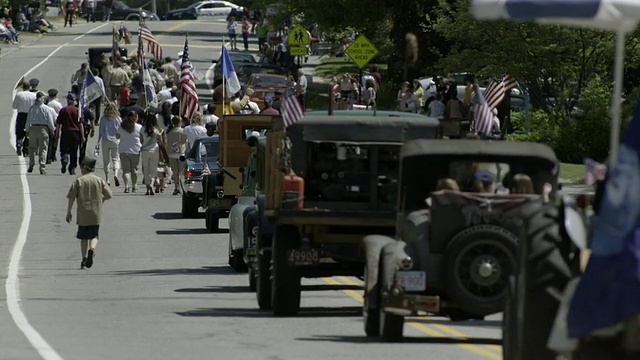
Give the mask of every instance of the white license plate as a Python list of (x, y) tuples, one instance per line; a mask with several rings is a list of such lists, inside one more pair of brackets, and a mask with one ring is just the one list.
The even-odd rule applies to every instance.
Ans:
[(232, 204), (232, 199), (219, 199), (215, 198), (217, 199), (209, 199), (209, 203), (208, 204), (209, 208), (214, 208), (212, 209), (221, 208), (227, 209), (225, 208), (231, 208)]
[(314, 248), (306, 247), (302, 247), (297, 249), (292, 249), (288, 251), (288, 262), (290, 266), (304, 266), (317, 265), (320, 260), (320, 254), (318, 250)]
[(396, 277), (398, 285), (402, 287), (406, 291), (424, 291), (426, 288), (426, 273), (423, 271), (402, 271), (397, 273)]

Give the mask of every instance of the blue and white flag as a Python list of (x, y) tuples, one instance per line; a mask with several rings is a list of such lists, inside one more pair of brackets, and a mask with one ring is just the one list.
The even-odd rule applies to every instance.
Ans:
[(81, 90), (80, 105), (81, 108), (85, 108), (89, 106), (92, 102), (104, 95), (104, 90), (96, 80), (91, 71), (87, 71)]
[(610, 169), (597, 219), (594, 221), (593, 236), (591, 247), (592, 252), (586, 269), (579, 283), (571, 303), (567, 319), (568, 323), (569, 336), (573, 338), (586, 336), (595, 330), (612, 326), (640, 313), (640, 190), (640, 121), (640, 102), (636, 107), (632, 120), (627, 129), (614, 166)]
[(239, 91), (241, 90), (241, 86), (238, 77), (236, 73), (232, 62), (225, 46), (222, 46), (222, 60), (221, 58), (222, 73), (226, 81), (227, 97), (231, 97)]
[(158, 108), (158, 100), (154, 84), (153, 83), (150, 71), (147, 62), (144, 62), (143, 77), (143, 82), (144, 88), (147, 104), (147, 106), (154, 108)]

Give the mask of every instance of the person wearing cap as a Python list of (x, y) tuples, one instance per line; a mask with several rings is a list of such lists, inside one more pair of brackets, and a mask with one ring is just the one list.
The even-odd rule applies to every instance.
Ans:
[(218, 121), (219, 121), (219, 117), (215, 115), (215, 111), (216, 107), (215, 104), (211, 103), (204, 106), (204, 113), (203, 111), (205, 125), (206, 124), (210, 124), (211, 123), (217, 125)]
[[(55, 89), (48, 89), (48, 95), (47, 100), (44, 102), (55, 111), (57, 116), (63, 107), (63, 106), (60, 102), (57, 97), (58, 91)], [(57, 145), (59, 138), (54, 134), (50, 138), (47, 164), (50, 164), (52, 162), (57, 161), (56, 155)]]
[(495, 178), (494, 174), (487, 170), (478, 170), (474, 175), (476, 182), (476, 187), (478, 192), (483, 193), (495, 193), (495, 182), (496, 178)]
[(12, 104), (12, 108), (17, 111), (16, 123), (14, 131), (16, 138), (16, 152), (18, 156), (22, 155), (27, 156), (27, 148), (23, 149), (23, 142), (26, 135), (25, 128), (26, 123), (29, 110), (36, 102), (36, 93), (29, 91), (30, 87), (29, 82), (22, 81), (22, 90), (16, 93)]
[(59, 146), (61, 159), (61, 173), (65, 173), (68, 167), (70, 176), (75, 174), (75, 170), (78, 164), (80, 146), (84, 137), (84, 127), (82, 122), (80, 122), (79, 110), (76, 104), (77, 97), (73, 92), (69, 92), (66, 97), (67, 105), (61, 109), (56, 120), (56, 137), (60, 139), (60, 144)]
[(138, 119), (143, 119), (145, 110), (142, 106), (138, 105), (139, 95), (138, 93), (134, 92), (132, 92), (129, 97), (129, 103), (122, 107), (121, 108), (121, 117), (123, 117), (130, 111), (136, 111), (138, 114)]
[(173, 85), (173, 81), (169, 79), (167, 79), (165, 83), (166, 84), (166, 88), (161, 90), (157, 92), (157, 100), (159, 104), (163, 104), (165, 101), (169, 101), (173, 98), (172, 91)]
[(126, 70), (123, 66), (122, 62), (117, 62), (115, 67), (110, 70), (108, 78), (109, 81), (108, 86), (110, 94), (110, 100), (114, 100), (118, 99), (119, 93), (121, 87), (125, 87), (129, 85), (131, 81), (130, 77)]
[(33, 78), (29, 80), (29, 83), (30, 87), (29, 91), (36, 93), (38, 91), (39, 79), (35, 78)]
[(99, 235), (99, 229), (102, 222), (104, 202), (112, 198), (112, 193), (105, 180), (95, 175), (96, 159), (87, 156), (83, 159), (81, 169), (82, 175), (74, 180), (67, 194), (68, 206), (66, 217), (66, 222), (70, 224), (73, 218), (72, 213), (73, 205), (77, 200), (76, 223), (78, 227), (76, 238), (80, 240), (81, 254), (81, 269), (91, 268), (94, 262), (95, 252), (97, 246)]
[(264, 101), (265, 106), (261, 112), (259, 113), (262, 115), (279, 115), (280, 113), (278, 110), (272, 107), (273, 103), (273, 97), (269, 95), (265, 96)]
[(36, 102), (29, 110), (24, 130), (28, 133), (29, 139), (29, 164), (28, 171), (30, 174), (33, 170), (35, 162), (35, 155), (38, 151), (40, 173), (44, 175), (45, 171), (50, 134), (54, 134), (56, 115), (54, 110), (45, 104), (47, 94), (39, 90), (36, 94)]
[(57, 112), (55, 113), (59, 113), (63, 106), (57, 97), (58, 93), (58, 89), (49, 89), (48, 92), (48, 100), (47, 105), (52, 108)]
[(85, 62), (81, 64), (80, 68), (76, 71), (74, 73), (70, 79), (71, 85), (76, 84), (81, 88), (84, 81), (89, 70), (89, 64)]

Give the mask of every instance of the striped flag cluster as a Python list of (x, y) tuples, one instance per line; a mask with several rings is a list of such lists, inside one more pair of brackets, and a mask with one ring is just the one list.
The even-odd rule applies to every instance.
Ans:
[(188, 37), (186, 37), (182, 58), (180, 78), (180, 116), (184, 117), (191, 120), (193, 116), (199, 109), (199, 105), (197, 92), (193, 76), (191, 69), (191, 65), (189, 57), (189, 52)]
[(119, 46), (118, 37), (118, 33), (115, 24), (113, 25), (112, 36), (112, 56), (111, 54), (112, 59), (112, 63), (115, 64), (116, 60), (118, 60)]
[(284, 98), (281, 105), (281, 111), (285, 128), (290, 126), (296, 123), (304, 117), (304, 112), (297, 96), (290, 96)]
[(488, 136), (492, 134), (494, 125), (494, 117), (493, 110), (502, 102), (512, 89), (516, 87), (517, 83), (511, 76), (507, 75), (500, 82), (494, 81), (484, 90), (484, 95), (477, 85), (474, 85), (475, 98), (474, 101), (474, 118), (475, 128), (477, 132)]
[(147, 42), (147, 50), (158, 60), (162, 59), (162, 49), (159, 43), (148, 28), (144, 26), (141, 26), (139, 32), (139, 38)]

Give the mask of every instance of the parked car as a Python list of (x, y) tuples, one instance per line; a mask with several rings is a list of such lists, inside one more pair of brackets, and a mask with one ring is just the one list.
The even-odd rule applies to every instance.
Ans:
[[(127, 5), (121, 1), (113, 1), (110, 18), (112, 20), (127, 20), (136, 21), (140, 19), (141, 17), (145, 20), (152, 21), (159, 21), (160, 19), (157, 14), (145, 9), (139, 8), (132, 8)], [(100, 4), (104, 1), (98, 1), (98, 3), (94, 13), (97, 19), (101, 19), (106, 8)]]
[(203, 2), (197, 2), (185, 8), (176, 9), (168, 11), (167, 13), (163, 15), (162, 20), (175, 20), (192, 19), (194, 20), (198, 18), (198, 7), (202, 5)]
[[(366, 335), (392, 341), (402, 339), (404, 316), (431, 314), (448, 316), (453, 320), (480, 319), (503, 310), (508, 287), (508, 280), (516, 268), (516, 252), (522, 219), (528, 211), (542, 206), (544, 198), (540, 194), (547, 183), (551, 186), (550, 201), (554, 200), (558, 177), (557, 172), (558, 161), (552, 149), (542, 144), (519, 142), (491, 142), (472, 140), (415, 140), (405, 144), (400, 153), (399, 187), (395, 236), (369, 235), (364, 240), (367, 261), (365, 275), (364, 327)], [(522, 194), (496, 194), (489, 188), (477, 189), (478, 180), (496, 186), (502, 182), (507, 189), (513, 189), (516, 174), (520, 182), (527, 175), (531, 186)], [(454, 182), (460, 190), (440, 190), (438, 184), (444, 181)], [(482, 177), (477, 179), (480, 168)]]
[(203, 199), (203, 176), (202, 172), (207, 164), (211, 173), (216, 173), (218, 169), (217, 159), (219, 151), (219, 135), (214, 135), (210, 137), (204, 137), (196, 140), (186, 157), (184, 158), (185, 164), (179, 176), (179, 180), (182, 194), (182, 204), (181, 211), (184, 218), (196, 218)]

